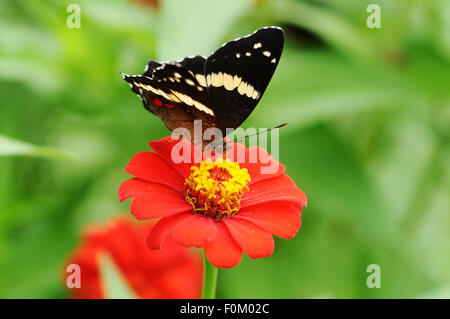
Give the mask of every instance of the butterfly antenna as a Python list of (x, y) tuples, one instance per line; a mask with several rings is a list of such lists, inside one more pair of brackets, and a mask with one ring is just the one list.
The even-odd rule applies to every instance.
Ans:
[(122, 78), (125, 79), (129, 77), (128, 75), (123, 72), (119, 70), (116, 71), (120, 74), (121, 74)]
[(265, 131), (254, 133), (256, 134), (247, 135), (237, 139), (234, 141), (240, 141), (245, 139), (245, 138), (257, 135), (264, 133), (266, 133), (272, 131), (272, 130), (281, 128), (287, 125), (289, 123), (284, 123), (282, 124), (281, 124), (272, 128), (264, 130)]

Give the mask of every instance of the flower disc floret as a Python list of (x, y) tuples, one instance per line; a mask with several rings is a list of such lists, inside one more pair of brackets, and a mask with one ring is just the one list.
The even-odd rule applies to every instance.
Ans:
[(240, 201), (243, 193), (249, 189), (247, 185), (250, 181), (250, 176), (246, 168), (241, 168), (238, 163), (232, 162), (227, 159), (218, 158), (214, 162), (208, 159), (200, 163), (200, 166), (192, 166), (190, 176), (185, 180), (184, 189), (186, 199), (196, 213), (215, 218), (217, 219), (237, 214), (240, 208)]

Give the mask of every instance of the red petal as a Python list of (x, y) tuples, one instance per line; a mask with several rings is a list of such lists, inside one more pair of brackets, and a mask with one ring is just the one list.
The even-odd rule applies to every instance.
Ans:
[(257, 194), (277, 187), (286, 186), (291, 186), (297, 188), (295, 183), (294, 182), (288, 175), (284, 174), (275, 177), (249, 185), (249, 191), (245, 192), (243, 196), (244, 197), (251, 197), (255, 194)]
[(257, 205), (245, 208), (240, 211), (238, 216), (232, 217), (236, 219), (244, 219), (249, 221), (263, 229), (279, 237), (289, 239), (294, 237), (298, 231), (301, 225), (301, 220), (300, 215), (302, 206), (292, 204), (285, 202), (272, 202), (259, 205)]
[(159, 193), (147, 193), (138, 197), (133, 200), (130, 206), (130, 210), (133, 215), (140, 220), (151, 219), (169, 216), (178, 213), (191, 211), (192, 207), (186, 202), (181, 193), (176, 196), (168, 193), (163, 195)]
[(186, 247), (203, 247), (209, 242), (215, 238), (217, 234), (217, 230), (216, 223), (209, 217), (204, 217), (198, 214), (195, 214), (190, 217), (185, 219), (177, 224), (173, 231), (173, 235), (176, 240), (182, 245)]
[(223, 223), (224, 222), (216, 222), (217, 230), (217, 234), (214, 240), (213, 240), (205, 246), (205, 253), (210, 263), (217, 267), (226, 268), (230, 268), (236, 266), (240, 262), (243, 252), (241, 248), (231, 236), (229, 231)]
[(125, 168), (126, 172), (147, 181), (161, 183), (171, 187), (177, 190), (183, 189), (184, 181), (182, 177), (167, 163), (158, 155), (155, 153), (146, 151), (138, 153), (133, 157)]
[(272, 235), (258, 227), (254, 224), (244, 219), (239, 219), (231, 218), (229, 219), (223, 219), (224, 222), (228, 228), (232, 236), (249, 257), (254, 258), (266, 257), (270, 256), (273, 252), (274, 246), (274, 241)]
[(161, 245), (163, 241), (171, 232), (174, 227), (180, 222), (184, 219), (191, 217), (191, 213), (182, 213), (174, 215), (160, 219), (157, 223), (152, 229), (147, 239), (147, 246), (153, 250), (160, 249)]
[[(190, 175), (191, 170), (191, 166), (195, 165), (195, 163), (200, 163), (202, 159), (201, 151), (195, 148), (189, 141), (177, 138), (177, 137), (168, 136), (158, 141), (150, 142), (149, 144), (153, 150), (159, 154), (170, 166), (176, 170), (181, 177), (186, 178)], [(182, 160), (179, 155), (179, 150), (185, 150), (189, 152), (189, 154), (181, 154), (183, 158), (188, 160), (178, 163), (177, 162)], [(174, 156), (172, 153), (174, 147), (176, 147)]]
[(159, 183), (150, 182), (137, 178), (131, 178), (122, 183), (119, 188), (119, 199), (121, 202), (130, 198), (134, 198), (147, 193), (160, 194), (166, 194), (170, 193), (170, 194), (175, 196), (180, 192), (176, 192), (171, 188)]
[[(291, 186), (281, 186), (270, 188), (270, 184), (268, 185), (258, 185), (258, 188), (253, 188), (254, 185), (250, 186), (250, 190), (243, 195), (241, 202), (241, 208), (253, 205), (260, 204), (273, 201), (286, 201), (296, 203), (301, 205), (306, 206), (307, 200), (305, 194), (299, 189), (295, 187)], [(265, 189), (267, 190), (259, 191), (257, 190), (260, 189)]]
[(250, 174), (251, 180), (249, 185), (263, 180), (275, 177), (281, 174), (285, 171), (285, 166), (277, 161), (267, 153), (267, 151), (260, 147), (256, 146), (248, 148), (241, 144), (237, 143), (230, 143), (232, 146), (227, 153), (227, 158), (235, 162), (238, 162), (241, 168), (246, 168)]

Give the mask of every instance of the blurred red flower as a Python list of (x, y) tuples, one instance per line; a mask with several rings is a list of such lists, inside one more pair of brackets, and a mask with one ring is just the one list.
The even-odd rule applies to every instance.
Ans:
[(99, 260), (104, 254), (108, 254), (135, 295), (140, 298), (159, 299), (186, 298), (199, 298), (201, 293), (202, 277), (202, 264), (200, 256), (194, 251), (182, 248), (174, 240), (167, 240), (160, 251), (151, 251), (145, 244), (145, 239), (155, 224), (142, 224), (125, 217), (117, 217), (103, 225), (88, 227), (83, 234), (83, 240), (70, 257), (67, 264), (76, 264), (80, 266), (81, 272), (81, 288), (71, 288), (71, 298), (98, 299), (107, 297), (103, 289)]
[[(148, 144), (156, 153), (150, 151), (137, 153), (126, 166), (125, 171), (135, 176), (121, 184), (119, 191), (120, 202), (133, 197), (130, 209), (133, 215), (141, 220), (161, 218), (150, 233), (146, 243), (152, 249), (159, 249), (164, 239), (170, 235), (184, 247), (204, 247), (207, 258), (216, 267), (230, 268), (238, 264), (244, 251), (252, 258), (267, 257), (272, 254), (274, 247), (272, 234), (282, 238), (293, 238), (299, 230), (301, 223), (300, 215), (302, 208), (307, 202), (306, 196), (284, 172), (285, 166), (275, 161), (264, 149), (257, 147), (247, 148), (241, 144), (229, 143), (231, 147), (223, 159), (216, 157), (209, 160), (207, 155), (200, 154), (201, 163), (197, 160), (199, 152), (190, 142), (170, 136)], [(171, 158), (181, 149), (191, 151), (180, 156), (189, 157), (189, 161), (180, 162)], [(264, 167), (276, 167), (269, 173), (264, 173)]]

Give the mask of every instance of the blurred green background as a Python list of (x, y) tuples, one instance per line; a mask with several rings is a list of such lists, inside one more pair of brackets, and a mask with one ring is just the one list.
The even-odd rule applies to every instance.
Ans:
[[(67, 294), (61, 283), (62, 265), (67, 255), (79, 241), (81, 227), (88, 222), (98, 222), (119, 211), (127, 211), (129, 203), (119, 204), (117, 196), (118, 185), (130, 176), (122, 170), (132, 155), (147, 148), (147, 142), (170, 135), (162, 122), (146, 111), (116, 70), (134, 74), (142, 73), (148, 59), (169, 60), (196, 54), (207, 55), (223, 43), (267, 25), (280, 25), (286, 32), (286, 46), (278, 68), (260, 104), (242, 127), (271, 127), (287, 121), (289, 125), (280, 131), (280, 159), (298, 185), (308, 195), (309, 205), (302, 213), (302, 228), (294, 240), (277, 239), (275, 252), (271, 258), (255, 260), (245, 257), (237, 268), (220, 271), (218, 295), (224, 298), (392, 298), (450, 297), (450, 147), (450, 2), (446, 0), (387, 0), (383, 1), (339, 0), (159, 0), (155, 10), (153, 1), (100, 0), (48, 1), (2, 0), (0, 9), (0, 298), (63, 298)], [(366, 266), (377, 263), (381, 268), (381, 289), (369, 289), (366, 285)], [(366, 6), (375, 2), (381, 6), (381, 29), (368, 29)], [(81, 9), (81, 29), (71, 29), (66, 26), (69, 3), (79, 4)]]

